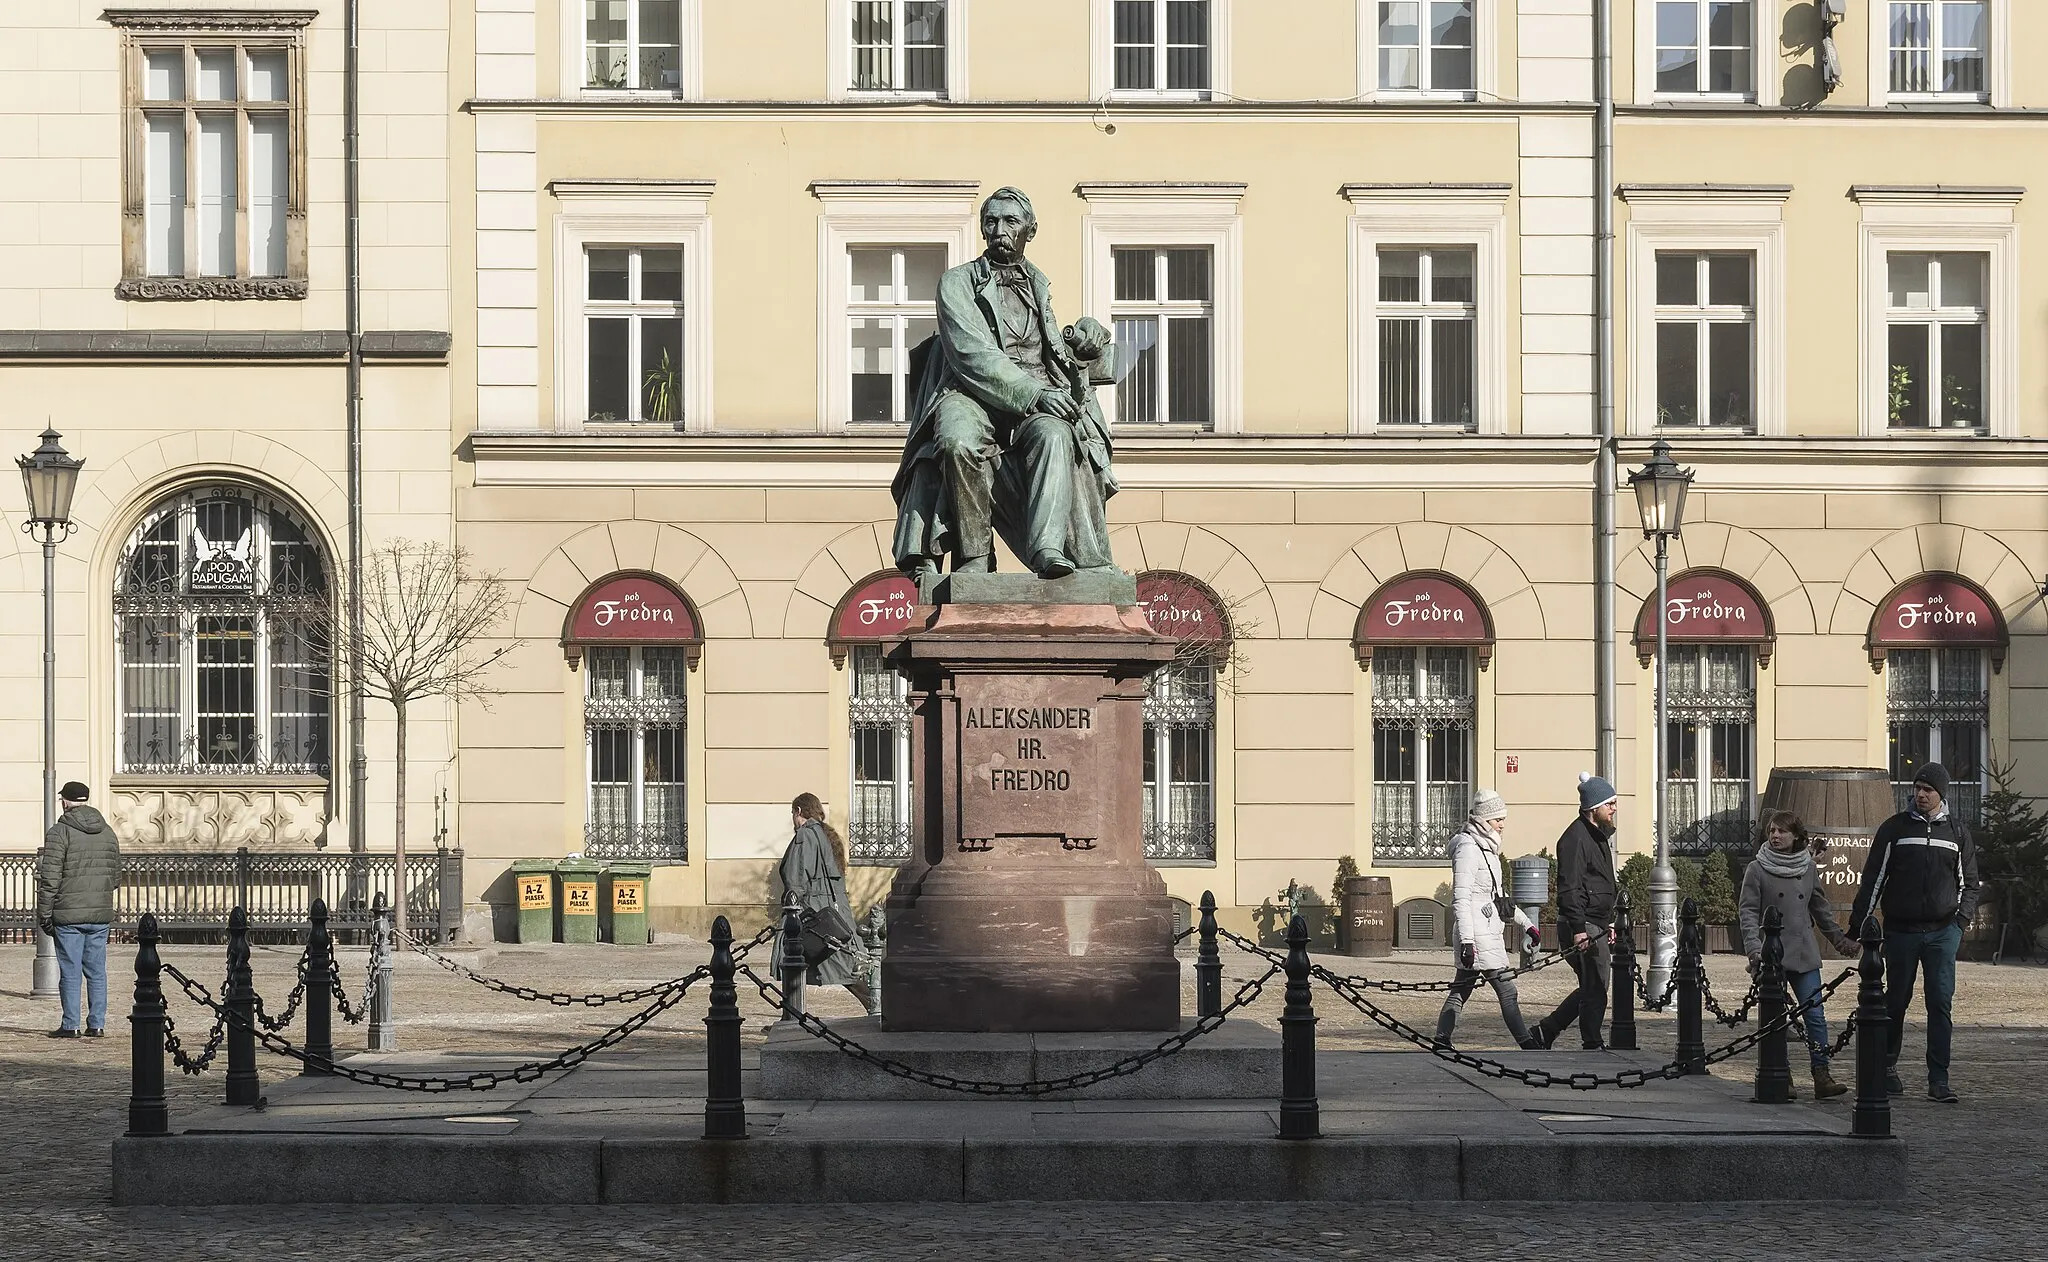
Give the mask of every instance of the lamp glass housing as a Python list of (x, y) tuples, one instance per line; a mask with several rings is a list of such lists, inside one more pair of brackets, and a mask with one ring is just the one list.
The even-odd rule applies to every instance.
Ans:
[(28, 456), (16, 458), (22, 473), (31, 522), (46, 528), (60, 528), (68, 526), (73, 498), (84, 461), (70, 456), (61, 445), (58, 433), (47, 429), (42, 436), (42, 445)]

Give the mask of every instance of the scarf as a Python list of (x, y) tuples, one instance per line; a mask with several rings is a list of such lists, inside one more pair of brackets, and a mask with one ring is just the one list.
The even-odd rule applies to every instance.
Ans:
[(1501, 853), (1502, 838), (1489, 822), (1469, 817), (1465, 830), (1483, 852), (1496, 859)]
[(1756, 860), (1769, 875), (1785, 879), (1797, 879), (1803, 877), (1812, 869), (1813, 861), (1810, 852), (1804, 848), (1789, 852), (1781, 852), (1774, 849), (1767, 843), (1760, 847), (1756, 855)]

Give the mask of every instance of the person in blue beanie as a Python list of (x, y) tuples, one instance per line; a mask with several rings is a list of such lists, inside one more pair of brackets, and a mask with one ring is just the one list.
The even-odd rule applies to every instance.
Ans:
[(1617, 825), (1618, 795), (1607, 779), (1581, 772), (1579, 787), (1579, 814), (1559, 839), (1557, 889), (1559, 946), (1578, 948), (1568, 959), (1578, 978), (1578, 988), (1532, 1030), (1528, 1047), (1549, 1048), (1574, 1020), (1578, 1021), (1584, 1050), (1603, 1050), (1602, 1028), (1610, 981), (1609, 948), (1614, 938), (1613, 922), (1617, 885), (1610, 841)]

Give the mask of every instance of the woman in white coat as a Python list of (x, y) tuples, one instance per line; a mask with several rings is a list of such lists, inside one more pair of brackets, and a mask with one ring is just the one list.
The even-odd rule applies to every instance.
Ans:
[(1435, 1039), (1447, 1047), (1463, 1006), (1482, 977), (1493, 987), (1509, 1032), (1519, 1046), (1530, 1046), (1531, 1038), (1520, 1010), (1516, 984), (1509, 970), (1504, 928), (1511, 920), (1519, 929), (1517, 941), (1526, 938), (1532, 948), (1539, 936), (1523, 911), (1507, 896), (1501, 869), (1501, 843), (1508, 810), (1501, 796), (1489, 789), (1480, 789), (1471, 805), (1466, 823), (1449, 843), (1453, 862), (1453, 914), (1457, 969), (1451, 988), (1439, 1016)]

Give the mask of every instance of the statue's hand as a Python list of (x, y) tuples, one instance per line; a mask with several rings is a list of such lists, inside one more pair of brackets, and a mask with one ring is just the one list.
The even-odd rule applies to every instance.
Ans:
[(1081, 412), (1080, 406), (1070, 394), (1057, 388), (1048, 386), (1041, 390), (1035, 408), (1037, 412), (1051, 415), (1066, 421), (1074, 421), (1080, 418)]

